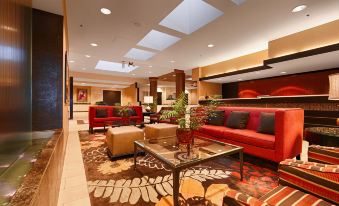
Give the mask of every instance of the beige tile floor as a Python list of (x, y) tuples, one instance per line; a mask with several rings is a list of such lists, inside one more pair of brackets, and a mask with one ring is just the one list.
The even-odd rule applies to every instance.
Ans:
[(76, 120), (69, 120), (69, 136), (66, 148), (66, 153), (59, 194), (58, 206), (91, 206), (90, 201), (88, 193), (85, 172), (81, 153), (80, 144), (78, 133), (78, 130), (82, 130), (87, 129), (87, 125), (77, 125)]
[[(80, 144), (78, 133), (79, 130), (84, 130), (88, 129), (88, 124), (77, 125), (77, 119), (87, 120), (87, 113), (75, 113), (74, 120), (69, 120), (69, 136), (67, 145), (64, 165), (59, 195), (58, 206), (91, 206), (88, 192), (86, 179), (84, 167), (81, 153)], [(301, 157), (302, 160), (307, 160), (307, 154), (308, 142), (303, 141), (303, 151)]]

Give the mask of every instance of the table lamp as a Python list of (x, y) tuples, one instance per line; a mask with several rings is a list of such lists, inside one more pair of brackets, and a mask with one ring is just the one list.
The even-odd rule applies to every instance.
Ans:
[[(329, 75), (329, 100), (339, 100), (339, 73), (335, 73), (337, 74), (333, 74)], [(338, 117), (336, 122), (337, 126), (339, 126), (339, 119)]]
[(152, 111), (151, 110), (151, 107), (148, 105), (153, 103), (153, 96), (144, 96), (144, 103), (148, 104), (146, 108), (144, 109), (148, 112)]

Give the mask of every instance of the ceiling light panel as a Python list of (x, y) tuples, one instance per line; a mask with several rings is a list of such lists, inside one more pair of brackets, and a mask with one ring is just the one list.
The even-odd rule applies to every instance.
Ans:
[(169, 47), (174, 44), (182, 38), (177, 37), (161, 32), (155, 30), (151, 30), (141, 41), (139, 41), (137, 45), (161, 51)]
[(169, 28), (186, 34), (190, 34), (211, 22), (223, 14), (223, 12), (219, 10), (207, 3), (201, 0), (184, 0), (167, 16), (158, 24)]
[(138, 68), (137, 66), (129, 66), (126, 64), (124, 65), (121, 63), (107, 61), (99, 60), (95, 68), (95, 69), (100, 70), (110, 71), (117, 72), (128, 73)]
[(144, 61), (149, 59), (155, 55), (155, 53), (153, 52), (143, 50), (139, 49), (133, 48), (129, 50), (124, 56), (124, 57), (132, 59), (141, 60), (143, 60)]

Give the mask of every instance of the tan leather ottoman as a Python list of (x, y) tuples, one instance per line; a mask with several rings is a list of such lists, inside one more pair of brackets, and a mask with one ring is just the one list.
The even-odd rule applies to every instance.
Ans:
[(155, 139), (167, 137), (172, 137), (176, 136), (176, 131), (178, 127), (177, 125), (170, 124), (164, 123), (161, 123), (157, 124), (151, 124), (145, 125), (145, 138), (148, 139)]
[(138, 128), (134, 126), (125, 126), (121, 127), (109, 128), (106, 134), (106, 142), (111, 156), (121, 156), (127, 154), (133, 154), (134, 152), (134, 141), (137, 140), (143, 140), (144, 138), (144, 134), (143, 130)]

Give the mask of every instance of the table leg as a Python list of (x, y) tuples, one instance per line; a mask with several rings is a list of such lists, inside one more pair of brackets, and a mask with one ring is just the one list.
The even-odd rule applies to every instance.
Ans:
[(174, 206), (179, 206), (179, 193), (180, 179), (179, 174), (180, 176), (180, 171), (174, 170), (173, 171), (173, 202)]
[(136, 165), (137, 151), (137, 146), (134, 142), (134, 170), (136, 170)]
[(242, 149), (239, 153), (240, 165), (240, 172), (241, 182), (243, 179), (243, 152)]

